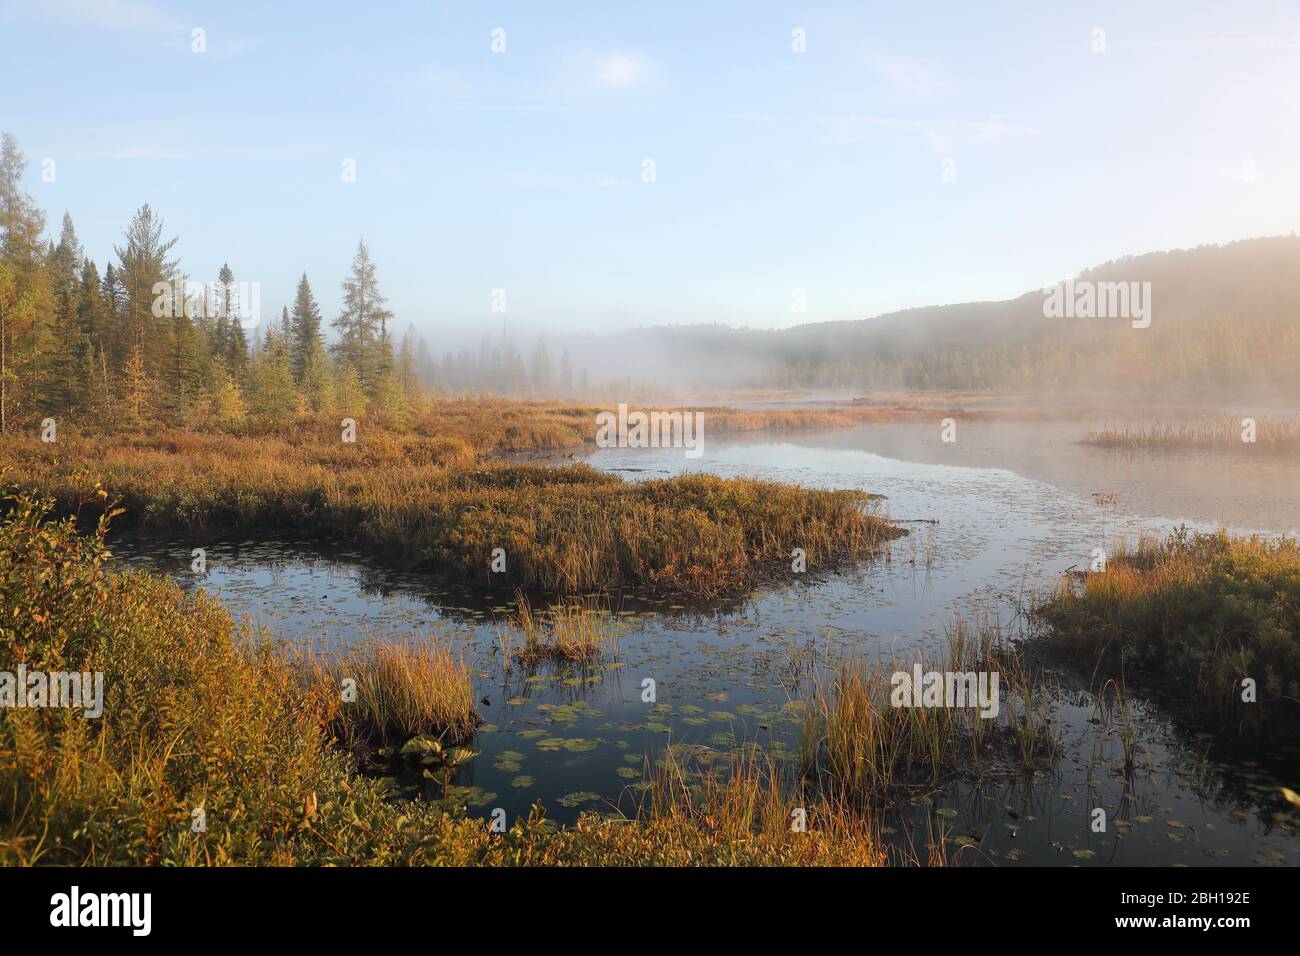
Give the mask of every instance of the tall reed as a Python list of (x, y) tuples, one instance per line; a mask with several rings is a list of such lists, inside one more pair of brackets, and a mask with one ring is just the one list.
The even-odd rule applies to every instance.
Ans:
[[(829, 792), (867, 801), (889, 800), (899, 792), (937, 786), (952, 777), (1026, 766), (1054, 758), (1059, 749), (1059, 733), (1052, 716), (1049, 693), (996, 626), (988, 623), (973, 629), (959, 617), (949, 633), (947, 656), (930, 659), (925, 654), (876, 662), (846, 661), (832, 677), (816, 683), (805, 708), (800, 761), (812, 784)], [(925, 671), (998, 674), (998, 711), (995, 717), (983, 717), (975, 707), (923, 706), (894, 706), (893, 674), (912, 674), (916, 663)]]

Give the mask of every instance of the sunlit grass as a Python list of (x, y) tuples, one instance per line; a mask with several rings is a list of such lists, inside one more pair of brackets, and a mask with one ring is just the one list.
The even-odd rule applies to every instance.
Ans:
[[(1194, 534), (1182, 529), (1162, 540), (1146, 536), (1112, 554), (1103, 570), (1063, 578), (1057, 591), (1040, 602), (1034, 611), (1050, 627), (1049, 642), (1104, 676), (1135, 677), (1168, 690), (1196, 722), (1241, 735), (1296, 731), (1300, 714), (1300, 545), (1293, 539), (1233, 536), (1224, 531)], [(1256, 701), (1244, 701), (1245, 681), (1254, 682)]]
[[(800, 760), (805, 773), (818, 789), (868, 803), (891, 799), (900, 793), (936, 787), (957, 776), (979, 774), (1009, 767), (1025, 767), (1054, 758), (1060, 747), (1059, 730), (1052, 717), (1047, 690), (994, 624), (973, 629), (958, 617), (950, 633), (947, 655), (930, 658), (922, 654), (873, 662), (845, 661), (834, 674), (814, 685), (805, 707)], [(897, 672), (911, 673), (918, 662), (922, 671), (998, 673), (999, 701), (997, 717), (985, 717), (975, 708), (935, 706), (921, 707), (893, 706), (891, 676)]]
[(311, 691), (318, 697), (327, 729), (351, 750), (405, 742), (420, 734), (452, 743), (468, 738), (480, 721), (475, 708), (469, 666), (455, 657), (444, 643), (427, 638), (410, 642), (369, 641), (339, 652), (309, 651), (299, 659)]
[(607, 611), (593, 603), (564, 602), (536, 611), (527, 598), (521, 594), (516, 597), (516, 608), (506, 627), (498, 627), (498, 638), (506, 668), (515, 662), (529, 667), (544, 662), (567, 664), (587, 663), (599, 660), (612, 649), (614, 638)]
[[(251, 530), (291, 529), (355, 540), (391, 562), (436, 569), (439, 575), (479, 586), (570, 593), (625, 586), (709, 596), (754, 585), (767, 574), (787, 573), (794, 548), (805, 550), (810, 571), (879, 553), (890, 538), (903, 533), (878, 514), (878, 501), (864, 492), (809, 489), (771, 482), (693, 474), (635, 484), (583, 464), (548, 467), (479, 460), (461, 439), (424, 440), (415, 435), (378, 432), (350, 446), (331, 432), (293, 439), (164, 432), (154, 435), (68, 437), (55, 445), (11, 437), (1, 441), (17, 484), (53, 497), (65, 513), (81, 505), (89, 490), (102, 486), (125, 511), (119, 520), (159, 532), (181, 531), (193, 537)], [(505, 552), (506, 571), (492, 573), (494, 550)]]
[[(0, 709), (0, 863), (80, 865), (715, 865), (876, 864), (883, 858), (865, 818), (830, 819), (812, 811), (806, 834), (779, 827), (790, 811), (784, 796), (755, 771), (705, 786), (703, 802), (658, 802), (629, 820), (612, 821), (587, 812), (571, 827), (549, 827), (538, 810), (495, 835), (486, 823), (420, 800), (391, 803), (384, 782), (360, 775), (335, 730), (340, 722), (360, 733), (459, 732), (473, 723), (465, 673), (445, 648), (431, 643), (377, 644), (304, 661), (256, 632), (238, 629), (220, 606), (203, 593), (187, 595), (171, 580), (140, 573), (111, 573), (105, 569), (103, 534), (79, 535), (70, 520), (50, 521), (50, 502), (21, 496), (6, 499), (0, 527), (0, 652), (6, 662), (44, 669), (99, 670), (105, 675), (104, 715), (94, 721), (62, 708)], [(360, 708), (348, 714), (335, 681), (356, 673)]]

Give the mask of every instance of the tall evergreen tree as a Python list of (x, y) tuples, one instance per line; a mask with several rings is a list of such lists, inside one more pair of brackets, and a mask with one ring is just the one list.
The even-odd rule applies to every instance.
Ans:
[(291, 366), (296, 382), (303, 382), (309, 365), (323, 356), (323, 341), (321, 335), (321, 313), (311, 290), (305, 271), (299, 282), (291, 316)]
[(146, 203), (137, 211), (125, 233), (125, 245), (114, 247), (119, 260), (118, 279), (122, 287), (124, 299), (124, 318), (129, 332), (130, 348), (139, 350), (147, 373), (153, 374), (161, 370), (165, 361), (165, 337), (161, 335), (160, 320), (155, 317), (153, 307), (157, 294), (153, 291), (156, 283), (173, 281), (178, 261), (169, 257), (177, 238), (163, 240), (163, 222)]
[(353, 260), (350, 277), (343, 281), (344, 307), (334, 325), (339, 331), (340, 337), (335, 349), (342, 365), (355, 371), (363, 387), (372, 394), (380, 381), (391, 372), (392, 354), (386, 325), (393, 313), (385, 308), (386, 298), (380, 293), (375, 277), (375, 268), (365, 244), (361, 239)]
[(416, 363), (416, 333), (413, 326), (409, 326), (401, 341), (398, 354), (397, 365), (397, 380), (401, 387), (408, 396), (414, 396), (417, 384)]

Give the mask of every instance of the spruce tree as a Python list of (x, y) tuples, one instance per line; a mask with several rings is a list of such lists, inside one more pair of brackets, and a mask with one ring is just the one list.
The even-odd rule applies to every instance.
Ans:
[(323, 354), (323, 342), (321, 336), (321, 314), (305, 272), (298, 285), (290, 321), (291, 331), (291, 366), (296, 382), (303, 382), (309, 365)]
[(154, 316), (155, 285), (160, 282), (173, 282), (177, 267), (177, 260), (168, 258), (177, 238), (163, 240), (163, 222), (146, 203), (137, 211), (125, 233), (125, 245), (113, 247), (119, 260), (117, 277), (123, 291), (124, 317), (129, 334), (129, 348), (140, 351), (147, 374), (154, 374), (164, 366), (166, 337), (161, 334), (160, 320)]

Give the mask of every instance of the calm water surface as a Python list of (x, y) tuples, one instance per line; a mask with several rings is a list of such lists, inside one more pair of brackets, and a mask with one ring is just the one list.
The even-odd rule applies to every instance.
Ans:
[[(810, 573), (725, 604), (701, 606), (627, 595), (618, 601), (617, 658), (580, 670), (503, 668), (497, 639), (512, 597), (434, 588), (426, 576), (387, 569), (355, 550), (292, 540), (241, 540), (207, 545), (207, 574), (189, 572), (191, 541), (118, 540), (113, 549), (121, 562), (174, 574), (186, 587), (202, 587), (217, 595), (236, 616), (247, 616), (284, 637), (333, 645), (373, 636), (442, 635), (472, 662), (484, 725), (475, 738), (478, 754), (458, 774), (451, 798), (484, 816), (501, 806), (512, 820), (540, 801), (554, 821), (568, 822), (584, 809), (632, 811), (641, 795), (643, 768), (667, 750), (701, 768), (751, 742), (780, 757), (798, 754), (800, 706), (812, 676), (845, 655), (867, 658), (917, 650), (942, 651), (955, 613), (1019, 628), (1024, 600), (1123, 535), (1213, 524), (1162, 511), (1158, 488), (1129, 496), (1134, 464), (1087, 450), (1070, 451), (1082, 464), (1057, 484), (1037, 479), (1034, 464), (972, 434), (964, 452), (953, 448), (946, 464), (926, 442), (892, 427), (732, 442), (709, 440), (704, 458), (687, 460), (680, 450), (602, 450), (589, 460), (634, 481), (695, 470), (760, 477), (818, 487), (856, 487), (886, 496), (885, 511), (913, 532), (894, 542), (889, 557), (841, 574)], [(1283, 865), (1300, 862), (1299, 816), (1280, 798), (1279, 786), (1300, 789), (1300, 755), (1291, 749), (1238, 759), (1207, 736), (1185, 732), (1154, 702), (1138, 701), (1139, 769), (1125, 776), (1120, 739), (1097, 722), (1095, 701), (1081, 681), (1063, 673), (1053, 702), (1064, 732), (1064, 750), (1054, 770), (977, 787), (956, 786), (896, 807), (885, 822), (890, 842), (921, 854), (940, 820), (960, 859), (988, 864)], [(1234, 530), (1286, 530), (1300, 523), (1285, 498), (1266, 513), (1269, 526)], [(1048, 438), (1022, 426), (1022, 446), (1039, 453)], [(1092, 833), (1090, 811), (1106, 808), (1107, 832)], [(656, 703), (642, 703), (641, 685), (647, 676), (656, 683)], [(1172, 504), (1207, 516), (1183, 496)], [(1093, 498), (1120, 490), (1118, 504)]]

